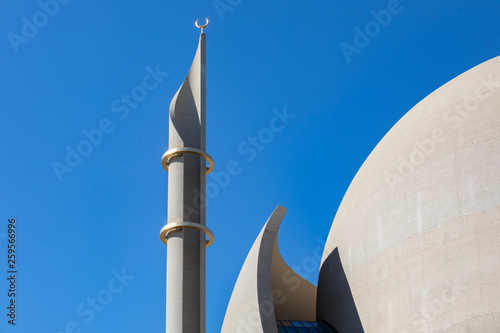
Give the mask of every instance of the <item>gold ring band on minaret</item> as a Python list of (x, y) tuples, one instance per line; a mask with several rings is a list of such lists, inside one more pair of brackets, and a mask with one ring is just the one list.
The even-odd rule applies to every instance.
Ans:
[(201, 156), (208, 161), (209, 165), (207, 169), (206, 174), (207, 175), (213, 170), (214, 166), (213, 158), (206, 152), (200, 149), (187, 147), (181, 147), (177, 148), (173, 148), (164, 153), (162, 157), (162, 165), (164, 169), (168, 172), (168, 167), (171, 157), (181, 155), (185, 153), (189, 153)]
[(179, 222), (175, 223), (169, 223), (162, 228), (160, 232), (160, 236), (161, 240), (164, 244), (167, 244), (167, 237), (169, 232), (179, 230), (183, 228), (190, 228), (199, 230), (203, 232), (208, 235), (209, 239), (206, 244), (206, 247), (209, 247), (214, 241), (214, 236), (212, 231), (207, 227), (201, 224), (192, 222)]

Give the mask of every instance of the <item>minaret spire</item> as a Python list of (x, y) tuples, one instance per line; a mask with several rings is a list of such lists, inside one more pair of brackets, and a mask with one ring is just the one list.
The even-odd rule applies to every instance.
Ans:
[[(205, 193), (206, 175), (213, 170), (213, 160), (206, 151), (206, 123), (205, 119), (206, 93), (206, 34), (202, 31), (208, 24), (208, 18), (205, 25), (201, 26), (195, 23), (201, 30), (198, 48), (192, 64), (186, 78), (172, 100), (169, 110), (169, 150), (162, 156), (162, 166), (168, 173), (168, 205), (167, 224), (161, 229), (160, 238), (167, 246), (166, 333), (205, 333), (205, 248), (213, 243), (213, 232), (205, 226)], [(210, 238), (207, 242), (205, 234)], [(206, 168), (206, 161), (210, 163)]]

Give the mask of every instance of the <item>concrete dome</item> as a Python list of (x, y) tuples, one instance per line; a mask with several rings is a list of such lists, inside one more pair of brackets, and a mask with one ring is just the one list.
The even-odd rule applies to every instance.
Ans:
[(318, 285), (317, 318), (328, 322), (342, 332), (500, 332), (500, 56), (468, 71), (436, 90), (413, 108), (392, 128), (371, 153), (351, 183), (336, 214), (324, 251)]

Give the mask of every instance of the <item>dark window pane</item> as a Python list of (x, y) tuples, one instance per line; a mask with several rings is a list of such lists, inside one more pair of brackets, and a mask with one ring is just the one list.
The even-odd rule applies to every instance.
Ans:
[(323, 323), (302, 321), (297, 321), (277, 320), (278, 333), (338, 333), (337, 331), (333, 330)]
[(300, 328), (299, 326), (297, 329), (296, 327), (297, 332), (302, 333), (309, 333), (308, 329), (304, 327)]

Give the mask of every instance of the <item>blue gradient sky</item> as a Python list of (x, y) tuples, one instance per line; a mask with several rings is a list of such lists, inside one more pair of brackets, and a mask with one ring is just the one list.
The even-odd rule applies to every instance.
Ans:
[[(0, 332), (164, 332), (166, 247), (159, 240), (159, 229), (166, 223), (167, 177), (159, 162), (168, 145), (168, 104), (188, 72), (197, 44), (199, 32), (193, 25), (196, 18), (211, 18), (207, 32), (207, 149), (216, 161), (215, 176), (225, 169), (231, 160), (239, 164), (238, 172), (225, 181), (208, 178), (213, 184), (207, 211), (207, 223), (217, 236), (214, 245), (207, 250), (207, 332), (219, 332), (234, 283), (252, 242), (277, 204), (289, 208), (281, 229), (279, 243), (283, 258), (312, 282), (316, 284), (320, 254), (337, 209), (348, 186), (361, 164), (385, 133), (416, 103), (446, 82), (478, 64), (500, 54), (500, 4), (497, 0), (419, 1), (287, 1), (260, 2), (243, 0), (197, 1), (94, 1), (60, 0), (58, 7), (46, 5), (55, 0), (29, 1), (4, 0), (0, 2), (0, 91), (1, 109), (0, 258), (0, 277), (6, 276), (7, 218), (17, 218), (17, 326), (11, 328), (3, 311), (0, 316)], [(269, 133), (270, 121), (285, 109), (290, 116), (282, 130)], [(98, 128), (107, 132), (87, 147), (85, 133)], [(88, 155), (66, 164), (67, 149), (79, 149)], [(0, 284), (0, 309), (8, 305), (6, 278)], [(393, 13), (380, 24), (375, 24), (374, 13), (390, 9)], [(121, 96), (134, 91), (141, 99), (126, 106)], [(86, 303), (97, 296), (106, 303), (94, 310)], [(260, 144), (252, 150), (251, 137), (261, 134)], [(368, 26), (370, 38), (354, 37)], [(67, 165), (59, 178), (53, 166)], [(347, 57), (340, 45), (350, 45)], [(40, 14), (44, 6), (52, 15)]]

